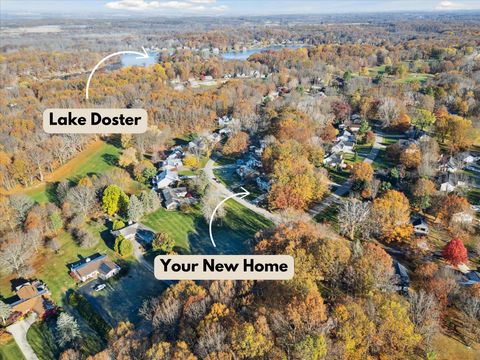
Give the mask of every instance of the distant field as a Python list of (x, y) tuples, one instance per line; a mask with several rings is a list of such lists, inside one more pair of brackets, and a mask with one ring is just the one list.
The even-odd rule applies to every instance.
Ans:
[(5, 343), (1, 345), (0, 346), (0, 360), (23, 360), (25, 359), (14, 339), (12, 337), (12, 339)]
[(217, 245), (216, 250), (211, 244), (208, 232), (208, 226), (199, 209), (194, 209), (190, 214), (186, 214), (176, 211), (167, 211), (162, 208), (146, 216), (141, 222), (158, 232), (164, 231), (174, 238), (176, 242), (176, 246), (175, 250), (180, 253), (206, 254), (213, 253), (221, 253), (234, 254), (248, 251), (249, 247), (248, 240), (252, 238), (257, 231), (272, 225), (269, 221), (232, 200), (227, 201), (227, 215), (224, 219), (215, 221), (214, 234)]
[(24, 193), (39, 203), (43, 203), (55, 200), (54, 188), (53, 183), (67, 179), (72, 182), (76, 182), (81, 178), (87, 175), (101, 174), (115, 167), (121, 149), (111, 144), (106, 143), (102, 141), (97, 141), (64, 165), (59, 168), (52, 173), (46, 176), (46, 182), (27, 189), (19, 189), (16, 193)]

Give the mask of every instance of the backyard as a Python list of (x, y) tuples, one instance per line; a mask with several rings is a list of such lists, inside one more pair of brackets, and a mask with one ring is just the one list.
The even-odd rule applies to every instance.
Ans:
[(271, 226), (271, 223), (267, 220), (239, 204), (233, 200), (229, 200), (226, 204), (227, 214), (225, 218), (216, 221), (213, 230), (217, 245), (214, 249), (209, 239), (208, 226), (199, 208), (195, 207), (190, 213), (172, 212), (166, 210), (162, 208), (144, 217), (141, 222), (147, 226), (158, 232), (165, 232), (171, 236), (176, 242), (175, 250), (179, 253), (205, 254), (214, 253), (236, 254), (249, 253), (249, 245), (248, 241), (253, 238), (254, 234), (258, 231), (267, 227)]
[[(114, 257), (113, 251), (108, 248), (101, 236), (106, 231), (106, 227), (100, 224), (87, 225), (87, 230), (92, 232), (93, 235), (99, 238), (98, 245), (89, 249), (84, 249), (78, 246), (69, 233), (65, 232), (61, 233), (57, 238), (59, 245), (59, 250), (56, 252), (45, 247), (36, 257), (32, 267), (35, 271), (34, 277), (41, 280), (44, 280), (52, 294), (53, 300), (59, 305), (63, 304), (66, 291), (71, 288), (75, 287), (75, 283), (69, 274), (68, 263), (77, 261), (82, 257), (86, 257), (94, 253), (107, 253)], [(0, 282), (0, 294), (5, 297), (13, 296), (11, 281), (15, 278), (12, 276), (3, 276)]]

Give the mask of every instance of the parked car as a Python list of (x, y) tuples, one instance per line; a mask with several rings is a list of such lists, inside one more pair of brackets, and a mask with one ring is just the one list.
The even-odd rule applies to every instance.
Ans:
[(98, 284), (93, 288), (95, 292), (96, 291), (97, 292), (102, 290), (105, 289), (106, 285), (107, 284), (101, 283), (103, 284)]

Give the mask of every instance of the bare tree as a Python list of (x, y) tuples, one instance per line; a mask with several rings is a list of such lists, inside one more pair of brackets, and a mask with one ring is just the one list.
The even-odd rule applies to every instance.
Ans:
[(368, 232), (370, 220), (370, 209), (371, 207), (369, 203), (365, 203), (355, 198), (350, 198), (341, 204), (338, 215), (338, 220), (340, 228), (340, 233), (346, 236), (351, 240), (355, 240), (356, 235), (361, 233), (363, 238), (368, 236)]
[(0, 300), (0, 318), (2, 319), (3, 323), (4, 326), (6, 322), (11, 313), (11, 309), (9, 305)]
[(22, 224), (24, 220), (27, 213), (34, 205), (34, 201), (30, 198), (22, 194), (17, 195), (13, 195), (9, 198), (9, 202), (11, 207), (15, 212), (15, 216), (14, 220), (16, 225)]
[(433, 337), (438, 333), (440, 315), (439, 317), (438, 303), (434, 295), (426, 292), (423, 289), (417, 292), (412, 292), (410, 296), (410, 312), (412, 320), (418, 332), (421, 334), (428, 349), (431, 349)]
[[(206, 191), (202, 199), (202, 212), (205, 219), (209, 221), (216, 207), (222, 200), (222, 198), (218, 190), (210, 186), (209, 186)], [(215, 217), (220, 219), (226, 216), (226, 211), (224, 207), (220, 206), (216, 212)]]
[(418, 172), (420, 176), (431, 177), (436, 175), (437, 171), (437, 164), (439, 157), (439, 146), (437, 142), (434, 138), (427, 136), (420, 139), (419, 143), (419, 147), (421, 152), (421, 160), (420, 164), (418, 168)]
[(92, 187), (84, 186), (79, 185), (69, 190), (67, 196), (67, 201), (71, 203), (73, 209), (78, 213), (85, 216), (90, 212), (94, 204), (95, 200), (95, 191)]
[(391, 126), (394, 121), (398, 118), (400, 114), (400, 110), (399, 105), (396, 99), (389, 97), (385, 97), (382, 102), (378, 109), (378, 115), (382, 123), (382, 127), (385, 128)]
[(26, 264), (26, 260), (27, 261), (31, 254), (31, 247), (24, 241), (20, 241), (16, 240), (9, 243), (0, 251), (0, 264), (2, 268), (8, 273), (19, 273)]

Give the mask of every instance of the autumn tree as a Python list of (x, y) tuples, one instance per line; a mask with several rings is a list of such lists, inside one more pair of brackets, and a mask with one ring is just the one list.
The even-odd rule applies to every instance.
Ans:
[(410, 220), (410, 205), (408, 200), (404, 194), (395, 190), (388, 190), (380, 197), (375, 199), (373, 203), (372, 212), (373, 219), (379, 225), (380, 229), (379, 229), (382, 236), (386, 236), (394, 231), (397, 227), (408, 224)]
[(444, 259), (454, 266), (457, 266), (464, 263), (468, 262), (468, 257), (467, 250), (461, 240), (456, 237), (448, 242), (442, 251), (442, 255)]
[(264, 152), (263, 159), (269, 173), (273, 180), (273, 184), (268, 196), (269, 204), (272, 209), (284, 209), (289, 208), (300, 209), (304, 209), (313, 201), (320, 199), (327, 192), (327, 178), (320, 172), (316, 171), (313, 165), (309, 161), (301, 145), (295, 141), (288, 141), (283, 143), (276, 143), (266, 148)]
[(128, 204), (129, 200), (128, 196), (124, 193), (122, 189), (116, 185), (110, 185), (103, 191), (102, 204), (102, 208), (107, 214), (111, 216), (116, 213), (120, 210), (125, 211), (128, 209)]
[(423, 109), (417, 109), (415, 113), (415, 115), (412, 120), (412, 124), (422, 130), (428, 130), (435, 123), (436, 119), (435, 115), (431, 112), (429, 110)]
[(232, 341), (232, 348), (237, 356), (238, 356), (242, 359), (261, 357), (268, 352), (272, 344), (270, 340), (266, 338), (263, 334), (259, 333), (251, 323), (246, 322), (234, 328), (234, 329), (231, 335)]
[(237, 155), (245, 152), (248, 148), (249, 142), (249, 138), (247, 133), (240, 131), (235, 134), (231, 135), (228, 139), (223, 148), (223, 153), (228, 156), (233, 155)]
[(405, 166), (408, 169), (415, 169), (420, 165), (421, 161), (421, 153), (417, 145), (413, 144), (411, 144), (400, 153), (400, 160), (401, 164)]
[(445, 196), (442, 196), (438, 202), (437, 216), (439, 217), (445, 226), (449, 226), (453, 225), (454, 218), (455, 214), (461, 213), (470, 210), (470, 205), (467, 199), (463, 197), (459, 196), (455, 194), (449, 194)]
[(64, 312), (62, 312), (59, 316), (57, 320), (56, 327), (56, 332), (58, 339), (59, 345), (62, 347), (72, 343), (72, 342), (81, 337), (80, 329), (76, 320), (70, 315)]
[(167, 254), (173, 251), (173, 249), (175, 245), (175, 240), (165, 232), (160, 232), (156, 234), (154, 239), (152, 243), (152, 249), (155, 251), (161, 251)]
[(352, 177), (354, 181), (359, 181), (370, 182), (373, 178), (373, 172), (374, 174), (373, 168), (370, 163), (362, 162), (358, 162), (353, 165), (351, 173), (352, 173)]
[(416, 182), (412, 187), (412, 191), (415, 201), (415, 205), (419, 207), (421, 210), (425, 210), (430, 207), (431, 203), (431, 196), (436, 192), (436, 188), (434, 183), (430, 180), (425, 178), (419, 178)]
[(128, 147), (130, 148), (125, 149), (120, 156), (118, 161), (120, 166), (125, 167), (127, 167), (137, 162), (136, 151), (137, 150), (133, 147)]

